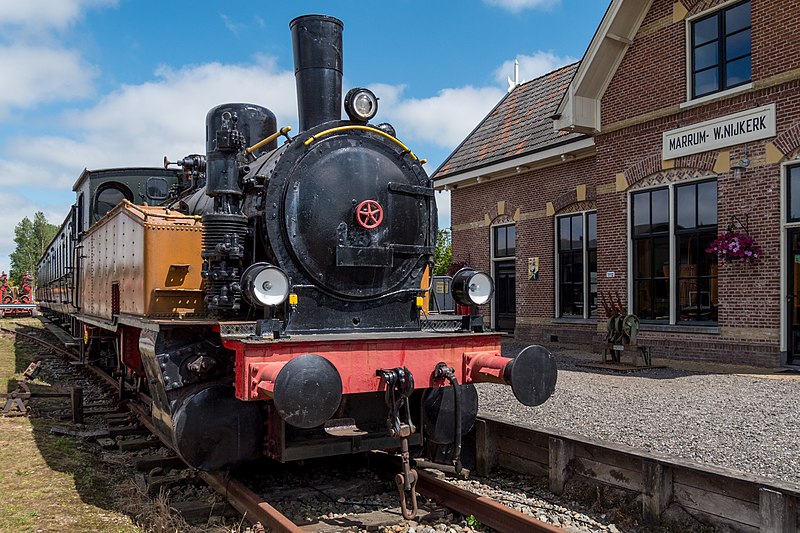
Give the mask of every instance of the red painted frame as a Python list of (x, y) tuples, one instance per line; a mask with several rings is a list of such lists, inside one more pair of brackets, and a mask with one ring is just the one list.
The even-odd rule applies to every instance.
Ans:
[(459, 383), (484, 382), (503, 382), (503, 370), (511, 359), (500, 356), (501, 336), (496, 334), (468, 334), (417, 335), (399, 338), (379, 338), (374, 335), (310, 336), (300, 336), (290, 339), (258, 341), (237, 339), (223, 339), (224, 347), (236, 351), (235, 368), (236, 397), (248, 401), (269, 399), (272, 395), (274, 381), (285, 363), (298, 356), (311, 353), (324, 357), (334, 365), (342, 378), (343, 394), (383, 391), (385, 386), (376, 372), (381, 369), (408, 368), (414, 377), (417, 389), (446, 386), (448, 382), (434, 379), (434, 371), (438, 363), (443, 362), (454, 369)]

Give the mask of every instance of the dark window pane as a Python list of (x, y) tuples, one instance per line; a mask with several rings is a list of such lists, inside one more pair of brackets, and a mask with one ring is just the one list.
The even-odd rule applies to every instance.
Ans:
[(582, 215), (578, 215), (571, 217), (571, 248), (574, 250), (582, 250), (583, 244), (583, 228)]
[(718, 43), (715, 41), (694, 49), (694, 70), (698, 71), (718, 64)]
[(716, 237), (716, 233), (706, 232), (698, 236), (698, 251), (697, 255), (698, 259), (697, 267), (698, 275), (703, 276), (716, 275), (712, 271), (716, 266), (716, 258), (713, 256), (705, 252)]
[(575, 284), (582, 284), (583, 280), (583, 256), (582, 252), (574, 252), (573, 255), (573, 268), (572, 277), (571, 281)]
[(116, 188), (106, 188), (97, 195), (95, 205), (95, 214), (98, 218), (101, 217), (107, 213), (124, 199), (125, 199), (125, 194), (120, 190)]
[(649, 278), (653, 277), (652, 246), (652, 241), (649, 239), (634, 240), (634, 276), (637, 278)]
[(669, 319), (669, 281), (665, 279), (661, 280), (657, 280), (653, 283), (654, 289), (653, 314), (655, 319)]
[(653, 238), (653, 262), (655, 271), (653, 277), (658, 278), (665, 277), (668, 275), (669, 265), (669, 238), (667, 237)]
[(568, 250), (570, 241), (569, 241), (571, 233), (570, 228), (570, 217), (563, 217), (559, 219), (559, 250)]
[(751, 71), (751, 56), (748, 56), (741, 59), (731, 62), (726, 65), (727, 76), (726, 83), (726, 87), (732, 87), (750, 81), (752, 76)]
[(698, 226), (717, 226), (717, 181), (709, 181), (697, 185), (698, 191)]
[(588, 249), (597, 249), (597, 213), (589, 213), (587, 216), (588, 227), (587, 244)]
[(718, 68), (713, 68), (696, 74), (694, 79), (695, 87), (695, 96), (700, 96), (717, 91), (719, 87), (718, 74)]
[(597, 312), (597, 251), (589, 251), (589, 285), (590, 283), (589, 292), (589, 305), (590, 317), (596, 316)]
[(503, 239), (502, 233), (495, 227), (494, 234), (494, 257), (502, 257), (504, 249), (504, 244), (501, 239)]
[(152, 177), (147, 180), (146, 184), (147, 194), (148, 198), (155, 200), (162, 200), (167, 198), (168, 192), (168, 184), (166, 179), (158, 177)]
[(694, 39), (693, 40), (693, 45), (698, 46), (718, 38), (718, 19), (716, 15), (696, 22), (693, 26)]
[(680, 269), (691, 262), (690, 253), (689, 243), (693, 236), (682, 236), (677, 238), (676, 249), (677, 247), (677, 258), (678, 264)]
[(652, 231), (654, 232), (669, 231), (669, 193), (667, 188), (653, 191), (651, 192), (652, 226)]
[(502, 226), (494, 228), (494, 254), (496, 258), (501, 257), (513, 257), (515, 254), (515, 244), (514, 240), (515, 234), (515, 226)]
[(676, 190), (676, 196), (677, 226), (677, 230), (694, 228), (696, 225), (696, 186), (693, 185), (678, 187)]
[[(751, 54), (751, 30), (747, 29), (726, 38), (726, 59), (728, 60)], [(697, 69), (703, 68), (698, 66)]]
[(729, 34), (751, 25), (751, 15), (750, 2), (746, 2), (742, 4), (728, 9), (725, 13), (725, 21), (726, 33)]
[(634, 313), (641, 319), (653, 319), (655, 317), (652, 311), (652, 282), (649, 280), (636, 282), (634, 284), (634, 293), (635, 297), (634, 308)]
[(634, 235), (644, 235), (650, 233), (650, 193), (639, 193), (632, 196), (633, 202), (633, 211)]
[(793, 220), (800, 219), (800, 166), (789, 167), (789, 183), (790, 205), (790, 209), (789, 218)]

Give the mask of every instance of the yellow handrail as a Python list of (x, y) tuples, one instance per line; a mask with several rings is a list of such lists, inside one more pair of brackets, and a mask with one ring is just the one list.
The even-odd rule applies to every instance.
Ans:
[(271, 135), (265, 138), (254, 145), (246, 149), (245, 151), (247, 154), (251, 154), (265, 145), (273, 141), (282, 135), (286, 135), (292, 130), (291, 126), (285, 126), (278, 131)]
[(373, 132), (386, 138), (397, 144), (415, 160), (418, 160), (417, 156), (403, 143), (394, 137), (379, 129), (367, 126), (357, 125), (351, 125), (349, 126), (344, 126), (328, 129), (308, 138), (304, 143), (307, 146), (316, 140), (327, 135), (349, 130), (360, 130)]

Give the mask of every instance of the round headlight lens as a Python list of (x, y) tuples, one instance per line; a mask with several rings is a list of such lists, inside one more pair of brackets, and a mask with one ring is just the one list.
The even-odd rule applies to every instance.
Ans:
[(351, 120), (361, 122), (367, 122), (376, 115), (378, 107), (378, 99), (370, 90), (363, 88), (350, 89), (345, 98), (345, 111)]
[(493, 283), (492, 279), (488, 274), (465, 267), (458, 271), (453, 277), (451, 284), (451, 290), (454, 300), (461, 305), (481, 305), (488, 302), (493, 297)]
[(354, 103), (354, 107), (356, 114), (363, 117), (372, 115), (372, 112), (375, 107), (375, 103), (373, 99), (370, 98), (370, 96), (364, 93), (361, 93), (356, 96)]
[(288, 277), (281, 269), (266, 263), (257, 263), (247, 268), (243, 274), (241, 284), (243, 294), (248, 303), (255, 306), (276, 306), (282, 304), (288, 297), (290, 290), (290, 285)]

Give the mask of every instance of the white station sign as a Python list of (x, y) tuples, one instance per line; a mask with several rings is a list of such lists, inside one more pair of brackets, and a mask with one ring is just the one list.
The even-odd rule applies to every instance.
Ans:
[(663, 133), (662, 159), (667, 160), (758, 140), (776, 136), (776, 110), (775, 103), (729, 115), (708, 121), (669, 131)]

